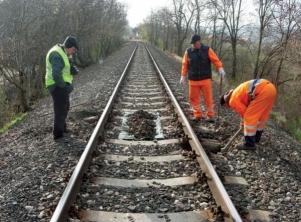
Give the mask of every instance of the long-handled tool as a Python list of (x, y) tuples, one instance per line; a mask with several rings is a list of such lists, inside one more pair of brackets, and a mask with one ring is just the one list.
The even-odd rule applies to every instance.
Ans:
[[(70, 107), (70, 110), (75, 107), (79, 106), (86, 105), (89, 103), (87, 102), (83, 103), (82, 103), (74, 105)], [(51, 112), (44, 114), (39, 116), (39, 117), (43, 117), (54, 113), (55, 112)]]
[[(219, 94), (221, 97), (222, 91), (222, 82), (223, 78), (221, 76), (220, 78), (220, 90)], [(217, 119), (219, 120), (220, 113), (220, 109), (221, 105), (219, 103), (218, 108), (218, 114)]]
[(229, 146), (232, 142), (242, 130), (242, 128), (239, 128), (239, 129), (231, 139), (226, 145), (225, 147), (221, 149), (221, 153), (224, 153), (228, 151), (228, 148)]

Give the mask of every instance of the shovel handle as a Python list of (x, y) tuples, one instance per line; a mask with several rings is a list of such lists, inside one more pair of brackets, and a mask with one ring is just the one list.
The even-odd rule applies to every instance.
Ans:
[[(220, 77), (220, 89), (219, 93), (220, 97), (222, 93), (222, 83), (223, 79), (224, 78)], [(218, 108), (218, 114), (217, 119), (219, 119), (220, 113), (220, 109), (221, 105), (219, 103)]]
[(241, 132), (242, 128), (239, 128), (239, 129), (231, 139), (221, 151), (222, 153), (227, 152), (229, 146), (232, 142), (237, 136), (240, 132)]
[[(73, 106), (70, 106), (69, 110), (70, 110), (75, 107), (83, 105), (87, 105), (89, 103), (88, 102), (77, 104)], [(43, 117), (54, 113), (55, 112), (51, 112), (44, 114), (39, 116), (39, 117)]]

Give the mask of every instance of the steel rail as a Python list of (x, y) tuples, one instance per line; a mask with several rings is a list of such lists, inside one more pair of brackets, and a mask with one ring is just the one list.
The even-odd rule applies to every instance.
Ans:
[(97, 145), (98, 138), (103, 129), (108, 117), (114, 101), (117, 95), (117, 93), (122, 82), (131, 63), (133, 57), (136, 51), (138, 44), (137, 44), (123, 72), (109, 100), (95, 128), (79, 161), (75, 168), (68, 184), (64, 191), (64, 192), (58, 204), (50, 221), (53, 222), (58, 222), (67, 221), (68, 214), (71, 204), (74, 202), (82, 182), (82, 178), (84, 173), (87, 169), (91, 161), (93, 151)]
[(146, 48), (163, 83), (176, 109), (180, 116), (180, 121), (182, 118), (182, 123), (186, 127), (191, 138), (189, 141), (190, 145), (197, 150), (200, 154), (203, 161), (205, 165), (205, 169), (202, 168), (207, 175), (208, 178), (213, 180), (222, 198), (219, 199), (222, 209), (226, 216), (230, 216), (232, 221), (239, 222), (243, 221), (237, 211), (235, 207), (218, 176), (202, 146), (194, 132), (187, 119), (167, 83), (156, 62), (150, 52), (147, 46), (145, 45)]

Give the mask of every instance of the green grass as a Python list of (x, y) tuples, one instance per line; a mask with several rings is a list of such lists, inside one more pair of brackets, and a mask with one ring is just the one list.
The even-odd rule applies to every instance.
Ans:
[(276, 112), (271, 112), (271, 115), (281, 124), (285, 127), (292, 133), (296, 140), (299, 140), (297, 141), (301, 142), (301, 118), (300, 118), (297, 120), (288, 120), (283, 116)]
[(287, 121), (286, 118), (277, 112), (272, 111), (271, 114), (275, 119), (281, 123), (281, 124), (286, 125)]
[(23, 114), (17, 117), (12, 121), (4, 126), (4, 127), (0, 129), (0, 133), (1, 133), (5, 132), (8, 128), (24, 118), (26, 115), (26, 113)]
[(300, 130), (301, 122), (301, 118), (297, 119), (299, 120), (293, 120), (288, 123), (287, 126), (289, 129), (293, 134), (298, 141), (301, 141), (301, 128)]

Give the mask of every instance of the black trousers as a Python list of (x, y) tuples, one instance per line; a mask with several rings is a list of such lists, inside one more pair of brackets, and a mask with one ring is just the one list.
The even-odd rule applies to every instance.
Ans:
[(69, 93), (66, 87), (62, 88), (56, 87), (54, 91), (51, 93), (53, 101), (54, 115), (54, 122), (53, 135), (54, 139), (61, 137), (62, 137), (66, 129), (66, 120), (70, 106), (69, 95)]

